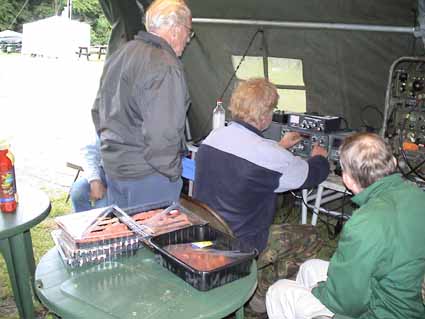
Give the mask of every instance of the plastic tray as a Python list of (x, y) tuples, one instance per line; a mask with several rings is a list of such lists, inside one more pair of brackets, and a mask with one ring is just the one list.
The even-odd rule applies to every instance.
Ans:
[[(163, 202), (156, 205), (147, 205), (130, 208), (123, 210), (116, 206), (109, 206), (105, 208), (74, 214), (58, 217), (57, 220), (60, 229), (54, 230), (51, 234), (56, 245), (57, 249), (65, 264), (71, 268), (94, 264), (99, 264), (103, 262), (114, 260), (119, 257), (130, 256), (134, 255), (136, 250), (143, 247), (142, 243), (149, 244), (148, 238), (179, 229), (189, 227), (194, 224), (206, 224), (206, 222), (195, 214), (178, 203), (173, 203)], [(125, 230), (121, 230), (112, 235), (106, 232), (105, 235), (91, 236), (89, 241), (84, 242), (84, 234), (89, 231), (99, 218), (111, 215), (113, 215), (127, 226)], [(161, 209), (161, 212), (150, 218), (145, 220), (143, 224), (136, 223), (130, 216), (148, 211), (154, 209)], [(172, 213), (174, 210), (178, 210), (188, 218), (179, 221), (170, 219), (167, 224), (163, 224), (162, 228), (158, 228), (161, 222), (167, 215)], [(75, 236), (69, 235), (69, 232)]]
[[(249, 275), (252, 261), (257, 255), (257, 251), (247, 248), (238, 240), (211, 227), (208, 225), (196, 225), (154, 237), (149, 240), (150, 244), (158, 255), (158, 259), (160, 264), (177, 275), (195, 288), (201, 291), (206, 291), (225, 284), (243, 277)], [(202, 241), (212, 241), (218, 246), (230, 251), (239, 251), (243, 254), (231, 263), (216, 269), (209, 271), (200, 271), (193, 268), (177, 258), (164, 249), (166, 245), (199, 242)]]

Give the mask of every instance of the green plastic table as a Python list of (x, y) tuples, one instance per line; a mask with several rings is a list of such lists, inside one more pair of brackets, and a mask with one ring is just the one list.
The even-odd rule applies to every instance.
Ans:
[(156, 262), (154, 253), (147, 248), (140, 249), (135, 256), (123, 257), (116, 260), (89, 267), (72, 269), (66, 268), (57, 250), (53, 248), (43, 256), (37, 267), (35, 275), (36, 283), (36, 293), (44, 305), (57, 315), (63, 318), (95, 318), (110, 319), (114, 318), (175, 319), (208, 318), (222, 318), (236, 311), (236, 318), (240, 319), (244, 317), (243, 306), (254, 292), (257, 284), (257, 274), (255, 261), (253, 262), (250, 275), (217, 288), (204, 292), (198, 291), (176, 275), (164, 268)]
[(34, 308), (32, 298), (33, 296), (32, 291), (34, 280), (35, 265), (30, 232), (31, 228), (41, 222), (49, 214), (51, 206), (48, 197), (42, 192), (34, 188), (22, 186), (18, 186), (19, 202), (16, 213), (0, 213), (0, 252), (3, 256), (6, 263), (16, 304), (21, 318), (34, 318)]

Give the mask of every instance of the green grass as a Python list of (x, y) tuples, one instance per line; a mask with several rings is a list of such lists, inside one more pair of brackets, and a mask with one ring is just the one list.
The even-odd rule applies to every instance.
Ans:
[[(57, 197), (51, 199), (52, 208), (48, 217), (41, 223), (31, 230), (35, 259), (37, 264), (42, 256), (51, 248), (55, 245), (49, 233), (55, 228), (54, 217), (65, 214), (71, 211), (70, 203), (65, 203), (66, 195), (65, 193)], [(13, 296), (5, 263), (2, 257), (0, 259), (0, 319), (12, 319), (19, 318), (15, 305), (13, 301)], [(44, 307), (37, 303), (36, 307), (38, 318), (53, 318)]]

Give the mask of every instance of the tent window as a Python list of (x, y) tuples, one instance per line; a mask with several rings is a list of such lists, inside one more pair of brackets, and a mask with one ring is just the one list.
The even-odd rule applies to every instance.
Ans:
[[(306, 112), (306, 93), (305, 84), (303, 78), (303, 69), (302, 60), (298, 59), (279, 58), (273, 57), (268, 57), (268, 70), (269, 80), (277, 86), (280, 97), (278, 105), (279, 109), (287, 111), (300, 112)], [(237, 78), (243, 80), (254, 77), (265, 77), (264, 70), (263, 57), (246, 56), (236, 74)], [(236, 68), (242, 57), (240, 56), (232, 56), (233, 67)]]

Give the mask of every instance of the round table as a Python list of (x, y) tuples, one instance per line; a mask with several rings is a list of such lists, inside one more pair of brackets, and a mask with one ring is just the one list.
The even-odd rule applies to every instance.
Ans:
[(250, 275), (211, 290), (203, 292), (197, 290), (156, 262), (154, 253), (147, 248), (140, 249), (135, 256), (123, 257), (116, 260), (89, 267), (71, 269), (66, 268), (57, 250), (53, 248), (43, 256), (37, 267), (35, 275), (36, 283), (36, 292), (43, 304), (56, 314), (63, 318), (98, 318), (107, 319), (118, 318), (122, 319), (129, 318), (181, 319), (196, 318), (222, 318), (234, 312), (237, 319), (244, 318), (243, 305), (254, 293), (257, 283), (256, 261), (253, 262)]
[(50, 202), (46, 194), (41, 191), (31, 187), (23, 186), (18, 186), (19, 202), (16, 212), (12, 213), (0, 213), (0, 253), (3, 255), (8, 271), (16, 304), (21, 318), (34, 318), (34, 309), (32, 299), (32, 291), (34, 280), (35, 265), (30, 232), (31, 228), (39, 223), (48, 216), (51, 208)]

